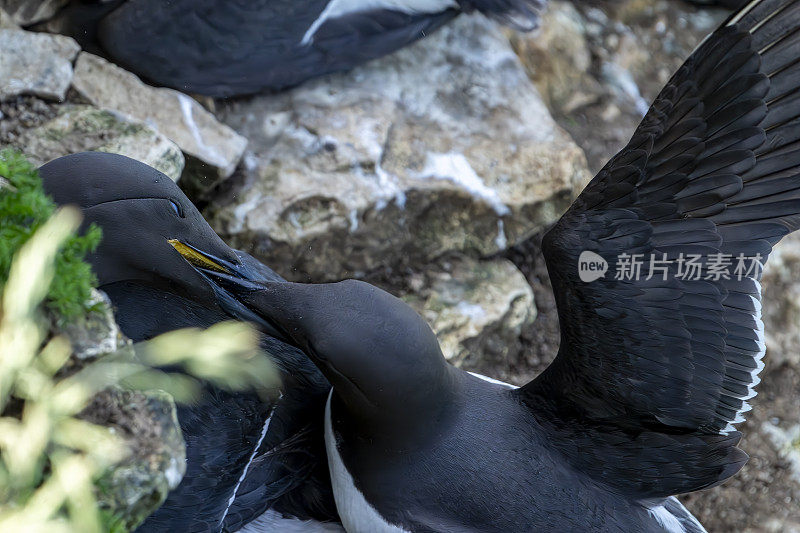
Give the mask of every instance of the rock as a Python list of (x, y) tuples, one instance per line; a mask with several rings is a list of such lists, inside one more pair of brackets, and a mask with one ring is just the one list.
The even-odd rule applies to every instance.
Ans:
[(204, 190), (215, 185), (222, 179), (231, 175), (245, 150), (248, 141), (228, 127), (218, 122), (215, 117), (191, 98), (175, 90), (147, 86), (136, 76), (99, 57), (83, 52), (77, 58), (73, 86), (83, 97), (96, 106), (118, 112), (149, 125), (178, 145), (185, 154), (192, 157), (202, 168), (198, 169), (196, 163), (194, 175), (204, 175), (200, 183), (193, 184), (198, 190)]
[(101, 291), (94, 289), (89, 303), (94, 310), (86, 315), (77, 317), (65, 323), (58, 327), (58, 333), (69, 340), (73, 350), (72, 358), (80, 362), (97, 358), (114, 353), (120, 350), (130, 348), (130, 341), (123, 336), (115, 320), (111, 303), (107, 296)]
[(17, 25), (25, 26), (36, 23), (52, 17), (60, 8), (67, 4), (69, 0), (0, 0), (0, 9), (5, 10), (13, 19)]
[(770, 439), (779, 452), (790, 464), (795, 480), (800, 484), (800, 424), (796, 424), (785, 430), (777, 425), (767, 421), (762, 424), (761, 431), (765, 433)]
[[(161, 391), (135, 391), (112, 387), (94, 396), (80, 415), (82, 419), (108, 428), (123, 441), (130, 453), (126, 458), (111, 467), (96, 483), (99, 506), (113, 518), (113, 522), (121, 527), (120, 531), (130, 531), (161, 505), (170, 490), (177, 486), (185, 472), (185, 447), (172, 397)], [(91, 361), (114, 354), (133, 359), (133, 345), (121, 332), (115, 321), (110, 301), (104, 293), (94, 290), (91, 299), (93, 310), (85, 316), (75, 318), (65, 323), (48, 310), (52, 333), (68, 338), (73, 348), (71, 359), (59, 372), (63, 375), (72, 374)]]
[(519, 339), (522, 328), (531, 324), (536, 316), (533, 293), (524, 276), (510, 261), (503, 259), (485, 261), (463, 258), (446, 261), (440, 266), (424, 272), (423, 287), (403, 298), (427, 320), (438, 337), (445, 357), (453, 364), (480, 371), (500, 367), (508, 367), (508, 361), (517, 357), (520, 346)]
[(22, 145), (22, 137), (30, 130), (45, 123), (57, 115), (60, 104), (47, 102), (35, 96), (20, 96), (7, 101), (0, 101), (0, 149), (5, 148), (19, 149)]
[(5, 29), (20, 29), (19, 27), (8, 13), (1, 8), (2, 4), (0, 4), (0, 30)]
[(670, 0), (600, 0), (596, 2), (567, 2), (556, 0), (551, 2), (544, 16), (541, 33), (518, 34), (513, 37), (514, 46), (532, 78), (545, 96), (551, 111), (556, 119), (585, 151), (591, 172), (598, 172), (609, 158), (626, 144), (652, 101), (677, 68), (683, 63), (698, 43), (724, 19), (726, 11), (718, 9), (701, 10), (687, 3)]
[[(591, 53), (585, 32), (585, 21), (571, 2), (552, 0), (544, 13), (539, 31), (533, 34), (515, 32), (511, 34), (511, 43), (533, 81), (551, 109), (560, 109), (566, 107), (575, 107), (592, 101), (592, 96), (585, 93), (597, 90), (596, 83), (589, 73), (592, 60)], [(592, 85), (588, 89), (582, 85)]]
[(481, 257), (502, 250), (553, 221), (567, 206), (574, 190), (587, 178), (583, 154), (553, 121), (505, 38), (494, 24), (478, 16), (463, 16), (430, 37), (395, 54), (341, 75), (330, 76), (280, 95), (265, 95), (218, 105), (219, 115), (251, 141), (241, 184), (216, 199), (207, 213), (216, 229), (230, 241), (272, 264), (290, 266), (281, 273), (293, 278), (335, 279), (355, 275), (398, 261), (424, 263), (451, 250)]
[(648, 101), (655, 97), (676, 70), (681, 66), (698, 44), (726, 18), (730, 12), (719, 8), (699, 8), (688, 3), (677, 4), (669, 0), (626, 0), (615, 5), (613, 16), (617, 23), (609, 26), (602, 34), (603, 43), (609, 48), (609, 60), (618, 64), (621, 68), (629, 71)]
[(769, 364), (779, 365), (785, 361), (800, 368), (800, 235), (794, 233), (787, 237), (776, 246), (765, 267), (763, 279), (763, 317)]
[(98, 488), (97, 498), (99, 507), (111, 515), (123, 531), (131, 531), (161, 505), (170, 490), (176, 488), (185, 473), (186, 465), (186, 452), (173, 400), (168, 394), (162, 391), (131, 391), (114, 387), (95, 396), (81, 417), (91, 422), (109, 427), (124, 440), (131, 453), (125, 460), (111, 468), (96, 484)]
[(117, 113), (84, 105), (65, 105), (60, 107), (58, 115), (48, 122), (25, 133), (20, 142), (23, 151), (36, 166), (56, 158), (68, 154), (91, 150), (121, 154), (143, 162), (159, 170), (177, 182), (184, 168), (184, 156), (175, 144), (146, 124)]
[(12, 29), (0, 29), (0, 94), (0, 100), (24, 94), (36, 95), (46, 99), (63, 101), (73, 76), (72, 62), (79, 50), (79, 46), (73, 39), (64, 36), (30, 32)]

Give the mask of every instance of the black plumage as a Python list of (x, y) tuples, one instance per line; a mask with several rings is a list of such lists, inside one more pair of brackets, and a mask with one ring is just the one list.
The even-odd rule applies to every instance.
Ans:
[[(401, 531), (704, 531), (672, 495), (711, 487), (734, 475), (747, 460), (735, 428), (749, 408), (765, 351), (760, 299), (761, 266), (780, 239), (800, 226), (800, 0), (752, 0), (707, 38), (668, 82), (627, 145), (598, 174), (544, 238), (543, 249), (556, 298), (562, 337), (558, 357), (539, 377), (518, 390), (488, 384), (446, 364), (429, 329), (406, 305), (373, 287), (355, 282), (315, 285), (261, 283), (232, 286), (237, 298), (309, 354), (333, 385), (326, 438), (329, 455), (344, 465), (333, 476), (334, 492), (344, 526), (351, 530)], [(586, 251), (609, 263), (607, 273), (593, 280), (581, 280), (580, 258)], [(658, 260), (659, 271), (625, 271), (633, 256)]]
[(743, 7), (749, 0), (686, 0), (688, 3), (704, 7), (713, 6), (717, 6), (729, 9), (739, 9)]
[[(800, 105), (794, 101), (800, 81), (800, 3), (767, 0), (753, 4), (710, 36), (666, 85), (626, 148), (603, 168), (544, 240), (543, 246), (557, 299), (562, 330), (562, 348), (551, 368), (524, 389), (534, 410), (546, 412), (560, 438), (554, 440), (572, 462), (620, 490), (646, 497), (661, 497), (715, 485), (737, 472), (748, 456), (735, 447), (741, 435), (732, 428), (748, 409), (764, 352), (763, 325), (760, 319), (760, 272), (739, 280), (681, 280), (676, 277), (681, 252), (767, 258), (776, 241), (800, 225)], [(577, 279), (577, 256), (583, 249), (597, 252), (614, 266), (619, 253), (653, 255), (670, 260), (668, 281), (655, 277), (648, 281), (605, 279), (586, 284)], [(583, 421), (574, 432), (564, 430), (575, 420)], [(591, 442), (591, 453), (575, 451)]]
[(177, 410), (187, 449), (187, 472), (179, 486), (170, 493), (165, 503), (137, 529), (142, 532), (173, 531), (190, 532), (235, 531), (269, 509), (294, 518), (337, 521), (326, 463), (320, 420), (330, 385), (304, 354), (275, 336), (277, 332), (191, 266), (168, 240), (174, 239), (213, 256), (215, 261), (244, 279), (281, 283), (281, 277), (245, 253), (228, 248), (211, 229), (193, 205), (169, 178), (142, 163), (114, 154), (84, 153), (57, 159), (39, 169), (47, 192), (60, 204), (78, 204), (84, 216), (84, 225), (95, 223), (104, 230), (100, 247), (88, 258), (99, 279), (101, 289), (110, 296), (121, 331), (137, 342), (177, 328), (194, 327), (205, 328), (223, 320), (236, 319), (254, 321), (261, 329), (260, 347), (277, 365), (283, 383), (267, 400), (255, 391), (228, 392), (206, 383), (198, 400)]
[(194, 93), (220, 97), (283, 89), (324, 74), (346, 70), (366, 61), (388, 54), (429, 34), (462, 12), (477, 10), (517, 28), (530, 29), (536, 26), (544, 0), (173, 0), (114, 0), (110, 2), (73, 0), (47, 26), (74, 36), (85, 47), (106, 55), (114, 61), (154, 83)]

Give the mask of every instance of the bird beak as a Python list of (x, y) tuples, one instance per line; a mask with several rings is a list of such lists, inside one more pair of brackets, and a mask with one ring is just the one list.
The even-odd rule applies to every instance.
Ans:
[(252, 278), (250, 273), (240, 264), (234, 263), (229, 260), (221, 258), (176, 239), (169, 239), (168, 241), (182, 257), (212, 285), (216, 291), (226, 291), (234, 295), (240, 290), (254, 289), (258, 287), (257, 280)]
[(203, 252), (191, 246), (176, 239), (169, 239), (168, 241), (184, 259), (197, 269), (201, 271), (210, 271), (222, 273), (231, 274), (231, 269), (222, 263), (230, 263)]
[(292, 344), (290, 337), (283, 332), (281, 327), (271, 322), (267, 318), (255, 313), (239, 300), (236, 296), (252, 291), (263, 289), (263, 285), (257, 279), (253, 279), (248, 271), (240, 265), (205, 252), (176, 239), (167, 240), (185, 260), (208, 281), (215, 293), (219, 304), (227, 313), (236, 318), (256, 324), (265, 333), (287, 343)]

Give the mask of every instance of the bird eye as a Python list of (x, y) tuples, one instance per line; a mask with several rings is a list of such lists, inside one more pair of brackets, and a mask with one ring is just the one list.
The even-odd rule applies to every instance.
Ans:
[(172, 208), (176, 215), (177, 215), (182, 218), (184, 217), (183, 212), (180, 206), (175, 201), (171, 200), (169, 200)]

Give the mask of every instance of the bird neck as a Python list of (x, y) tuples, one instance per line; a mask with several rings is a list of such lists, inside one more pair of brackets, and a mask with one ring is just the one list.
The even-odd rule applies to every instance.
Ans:
[(466, 373), (447, 364), (443, 373), (425, 382), (414, 385), (407, 383), (388, 385), (382, 389), (384, 393), (376, 403), (368, 405), (337, 389), (335, 382), (331, 396), (331, 409), (333, 425), (336, 430), (343, 438), (365, 440), (390, 446), (400, 443), (404, 446), (428, 438), (435, 429), (453, 417), (460, 404), (461, 391)]
[(115, 308), (115, 317), (123, 333), (135, 342), (147, 340), (163, 333), (187, 327), (205, 328), (230, 318), (227, 314), (218, 307), (205, 305), (169, 292), (150, 287), (137, 282), (123, 281), (104, 285), (100, 287), (109, 297)]

